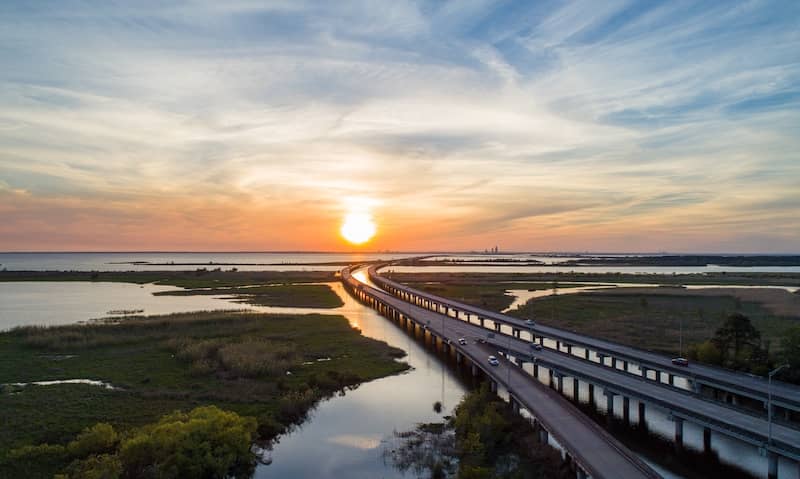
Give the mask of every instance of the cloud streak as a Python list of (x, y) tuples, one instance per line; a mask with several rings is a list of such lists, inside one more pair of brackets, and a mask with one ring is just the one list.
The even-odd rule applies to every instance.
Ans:
[(344, 249), (336, 228), (355, 197), (370, 200), (381, 230), (371, 249), (481, 249), (498, 243), (506, 249), (646, 250), (795, 252), (800, 234), (800, 177), (800, 65), (796, 2), (756, 1), (725, 4), (682, 2), (410, 2), (221, 2), (200, 1), (121, 5), (104, 2), (4, 2), (0, 9), (0, 220), (0, 249)]

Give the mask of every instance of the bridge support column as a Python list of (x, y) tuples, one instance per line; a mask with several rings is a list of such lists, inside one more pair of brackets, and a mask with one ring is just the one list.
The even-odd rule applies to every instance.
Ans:
[(498, 387), (498, 383), (495, 381), (491, 380), (490, 386), (491, 392), (496, 393), (497, 393)]
[(570, 344), (566, 344), (567, 353), (570, 355), (572, 354), (572, 345)]
[(509, 399), (509, 401), (512, 408), (512, 410), (515, 414), (519, 414), (520, 410), (520, 405), (518, 401), (512, 396), (510, 394)]
[(533, 377), (538, 379), (538, 364), (534, 363), (533, 366)]
[(563, 392), (564, 378), (565, 376), (561, 374), (556, 374), (556, 378), (558, 382), (558, 392), (563, 395), (564, 391)]
[(623, 396), (623, 420), (626, 425), (629, 424), (630, 420), (630, 401), (629, 397)]
[(517, 358), (514, 359), (515, 364), (522, 369), (523, 363), (522, 359), (517, 357)]
[(516, 328), (513, 328), (512, 333), (512, 335), (516, 338), (520, 338), (520, 330)]
[(558, 339), (556, 342), (556, 350), (560, 352), (561, 350), (561, 343)]
[(480, 318), (479, 316), (479, 322), (481, 327), (485, 327), (484, 321), (485, 322), (484, 318)]
[(616, 394), (612, 392), (606, 390), (604, 393), (606, 397), (607, 402), (606, 404), (607, 422), (611, 423), (614, 418), (614, 398)]
[(590, 383), (588, 383), (588, 404), (594, 407), (595, 399), (594, 384)]
[(587, 474), (578, 464), (576, 467), (576, 479), (587, 479)]
[(674, 374), (670, 373), (668, 375), (668, 382), (670, 386), (674, 386), (674, 381), (675, 377)]
[(627, 360), (623, 360), (623, 371), (628, 372), (629, 366), (629, 364)]
[(778, 479), (778, 455), (773, 452), (768, 452), (768, 479)]
[(460, 364), (462, 360), (462, 356), (460, 352), (457, 351), (456, 354), (456, 363), (459, 364)]
[(501, 330), (501, 324), (497, 322), (495, 322), (494, 325), (494, 329), (498, 332), (502, 331)]
[(681, 449), (683, 446), (683, 419), (678, 417), (673, 417), (675, 425), (675, 445), (677, 449)]
[(712, 452), (711, 447), (711, 429), (704, 426), (703, 431), (703, 454), (709, 454)]
[(477, 376), (478, 374), (478, 370), (477, 366), (473, 363), (471, 366), (471, 370), (472, 376)]
[(638, 407), (638, 424), (639, 428), (646, 431), (647, 427), (645, 407), (645, 403), (639, 400)]
[(542, 427), (540, 427), (539, 432), (539, 442), (543, 444), (548, 444), (549, 440), (549, 434), (547, 430)]
[(549, 387), (555, 389), (554, 378), (554, 372), (552, 369), (548, 369), (549, 381)]
[(642, 376), (645, 380), (649, 379), (648, 376), (649, 369), (647, 367), (640, 365), (641, 372)]
[(611, 356), (611, 368), (613, 369), (617, 369), (616, 358), (613, 356)]

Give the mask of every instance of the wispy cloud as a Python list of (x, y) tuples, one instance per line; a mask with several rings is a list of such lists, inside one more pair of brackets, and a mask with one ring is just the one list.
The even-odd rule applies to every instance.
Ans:
[(498, 243), (509, 249), (699, 250), (794, 251), (800, 237), (797, 186), (800, 182), (800, 40), (797, 2), (753, 1), (730, 3), (593, 1), (559, 2), (320, 2), (182, 1), (126, 4), (68, 1), (0, 4), (0, 249), (201, 249), (340, 248), (335, 231), (350, 198), (370, 198), (382, 228), (373, 248), (481, 248)]

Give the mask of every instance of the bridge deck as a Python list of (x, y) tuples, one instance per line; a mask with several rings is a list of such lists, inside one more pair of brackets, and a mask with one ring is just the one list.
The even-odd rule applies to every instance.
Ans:
[(564, 397), (531, 378), (517, 367), (504, 360), (497, 366), (491, 366), (486, 362), (491, 350), (487, 346), (470, 342), (466, 345), (457, 345), (457, 339), (471, 332), (475, 326), (464, 323), (447, 324), (450, 320), (446, 319), (444, 330), (441, 326), (444, 316), (401, 300), (390, 294), (364, 285), (371, 295), (420, 324), (425, 325), (434, 334), (449, 341), (498, 383), (505, 384), (510, 374), (512, 393), (522, 406), (535, 416), (556, 439), (567, 450), (586, 472), (594, 478), (654, 478), (661, 477), (608, 433), (581, 412)]
[[(719, 388), (765, 401), (767, 397), (767, 380), (761, 377), (732, 371), (721, 368), (699, 364), (692, 364), (688, 367), (679, 367), (672, 364), (669, 357), (621, 344), (552, 327), (537, 324), (532, 330), (539, 335), (608, 354), (626, 360), (680, 376), (687, 377)], [(488, 310), (417, 290), (383, 277), (377, 274), (378, 266), (371, 266), (368, 271), (369, 275), (379, 286), (384, 283), (434, 301), (471, 314), (512, 326), (525, 331), (529, 329), (524, 320)], [(772, 400), (774, 404), (800, 411), (800, 387), (778, 381), (772, 381)]]

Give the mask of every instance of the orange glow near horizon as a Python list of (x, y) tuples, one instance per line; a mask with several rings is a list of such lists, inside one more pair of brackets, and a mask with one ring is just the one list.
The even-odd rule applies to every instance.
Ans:
[(340, 230), (342, 237), (352, 244), (357, 245), (363, 244), (370, 240), (375, 234), (377, 229), (371, 215), (367, 212), (355, 211), (351, 211), (346, 216)]

